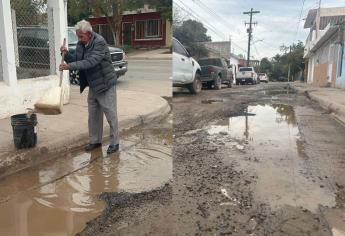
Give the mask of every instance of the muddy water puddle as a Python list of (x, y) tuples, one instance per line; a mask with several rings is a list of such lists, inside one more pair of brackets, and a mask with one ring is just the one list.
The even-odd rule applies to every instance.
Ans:
[[(106, 205), (97, 198), (103, 192), (115, 192), (119, 191), (134, 192), (147, 191), (159, 187), (170, 180), (172, 176), (171, 136), (156, 132), (145, 132), (145, 134), (131, 136), (121, 139), (121, 150), (119, 154), (106, 155), (107, 145), (88, 153), (75, 153), (21, 172), (15, 175), (0, 180), (0, 235), (74, 235), (85, 227), (86, 222), (101, 214)], [(172, 134), (169, 129), (166, 134)]]
[(202, 100), (201, 102), (202, 104), (206, 104), (221, 103), (225, 101), (222, 99), (205, 99), (207, 100)]
[(235, 160), (238, 164), (239, 168), (253, 174), (257, 175), (257, 182), (253, 187), (255, 199), (269, 204), (273, 208), (277, 209), (287, 205), (295, 207), (302, 207), (314, 212), (318, 210), (320, 205), (332, 207), (335, 206), (335, 194), (331, 189), (326, 186), (322, 185), (317, 181), (313, 181), (307, 178), (303, 174), (308, 167), (305, 161), (307, 157), (303, 150), (303, 144), (301, 144), (300, 136), (293, 107), (285, 104), (272, 104), (268, 105), (252, 105), (245, 108), (242, 115), (222, 120), (208, 128), (209, 140), (217, 145), (224, 145), (230, 148), (240, 151), (239, 155), (224, 158), (230, 161)]

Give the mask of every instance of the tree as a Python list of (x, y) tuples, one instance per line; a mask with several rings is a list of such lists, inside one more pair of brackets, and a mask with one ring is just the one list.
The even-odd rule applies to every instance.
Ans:
[(180, 27), (183, 23), (185, 20), (186, 22), (187, 15), (183, 13), (180, 9), (181, 8), (176, 7), (176, 5), (174, 5), (173, 14), (173, 29)]
[(67, 4), (68, 6), (67, 10), (68, 20), (68, 24), (70, 25), (74, 25), (79, 21), (83, 19), (86, 19), (90, 17), (92, 13), (92, 11), (88, 3), (84, 0), (68, 0)]
[(188, 20), (183, 22), (181, 26), (174, 27), (173, 33), (174, 37), (178, 39), (190, 52), (192, 55), (198, 57), (198, 58), (208, 56), (208, 52), (204, 45), (200, 44), (200, 42), (206, 42), (211, 41), (211, 37), (207, 35), (207, 29), (204, 27), (202, 23), (194, 20)]
[(272, 64), (269, 60), (268, 58), (262, 58), (262, 60), (260, 62), (259, 71), (262, 73), (270, 73), (272, 70)]
[(33, 25), (39, 25), (46, 24), (47, 22), (47, 0), (11, 0), (11, 8), (15, 10), (16, 14), (16, 22), (18, 26)]
[(280, 48), (281, 54), (278, 54), (272, 57), (270, 61), (266, 58), (263, 58), (260, 65), (260, 71), (268, 73), (272, 79), (278, 79), (281, 77), (287, 78), (289, 69), (290, 66), (290, 73), (293, 79), (297, 75), (304, 70), (304, 62), (303, 58), (304, 50), (304, 45), (300, 40), (297, 44), (293, 44), (289, 46), (282, 45)]

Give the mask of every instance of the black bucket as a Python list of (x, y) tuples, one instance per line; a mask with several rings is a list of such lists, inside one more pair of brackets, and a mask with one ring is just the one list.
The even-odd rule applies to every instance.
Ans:
[(24, 114), (19, 114), (17, 115), (11, 116), (11, 123), (13, 131), (13, 136), (15, 147), (19, 149), (23, 148), (27, 148), (34, 147), (37, 143), (37, 133), (36, 128), (37, 122), (37, 118), (36, 114), (30, 114), (32, 115)]

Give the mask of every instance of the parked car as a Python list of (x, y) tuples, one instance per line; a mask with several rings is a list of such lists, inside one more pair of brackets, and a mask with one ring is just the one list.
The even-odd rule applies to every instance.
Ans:
[(222, 84), (224, 83), (228, 85), (228, 87), (232, 87), (233, 79), (233, 75), (232, 71), (229, 67), (226, 62), (223, 58), (206, 58), (198, 60), (198, 62), (201, 67), (201, 79), (202, 83), (207, 85), (208, 88), (211, 88), (213, 84), (215, 89), (221, 89)]
[(268, 82), (269, 80), (267, 74), (265, 73), (259, 73), (258, 75), (260, 83), (261, 82), (269, 83)]
[(254, 67), (240, 67), (239, 70), (236, 75), (236, 83), (237, 85), (242, 84), (246, 84), (250, 83), (253, 84), (257, 84), (258, 82), (258, 77), (256, 72), (255, 71)]
[[(40, 27), (17, 27), (17, 34), (18, 46), (19, 62), (21, 67), (49, 68), (50, 64), (49, 45), (49, 40), (48, 29), (45, 27)], [(123, 50), (119, 48), (108, 46), (111, 56), (113, 65), (117, 75), (119, 77), (123, 75), (127, 72), (128, 68), (128, 63), (126, 60), (125, 54)], [(75, 31), (73, 27), (68, 27), (67, 34), (68, 32), (68, 47), (70, 52), (73, 52), (75, 50), (78, 40)], [(78, 71), (70, 71), (70, 79), (75, 81), (78, 77)]]
[(173, 87), (183, 87), (187, 88), (191, 93), (196, 94), (200, 92), (202, 87), (201, 79), (200, 78), (201, 74), (201, 70), (200, 66), (197, 61), (192, 58), (190, 54), (180, 42), (175, 38), (173, 38)]

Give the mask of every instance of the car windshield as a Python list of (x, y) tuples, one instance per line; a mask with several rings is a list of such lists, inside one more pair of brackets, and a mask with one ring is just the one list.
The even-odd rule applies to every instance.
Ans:
[(70, 29), (68, 29), (68, 41), (70, 45), (76, 45), (78, 43), (78, 39), (74, 30)]
[(220, 66), (221, 68), (222, 64), (221, 66), (221, 61), (218, 59), (201, 59), (203, 60), (199, 60), (198, 62), (200, 66), (205, 66), (209, 65)]
[(240, 73), (241, 72), (248, 71), (253, 71), (252, 68), (248, 67), (242, 67), (244, 68), (239, 68)]
[(263, 73), (259, 73), (259, 76), (265, 76), (265, 74)]

